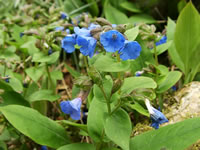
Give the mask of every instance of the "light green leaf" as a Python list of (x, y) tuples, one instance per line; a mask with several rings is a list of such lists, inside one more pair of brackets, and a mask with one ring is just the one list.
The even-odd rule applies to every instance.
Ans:
[(30, 78), (34, 81), (37, 82), (44, 73), (45, 69), (45, 67), (43, 66), (36, 67), (35, 65), (35, 67), (31, 67), (25, 70), (25, 71)]
[(111, 140), (116, 144), (118, 145), (125, 150), (129, 150), (129, 144), (132, 127), (131, 126), (131, 122), (128, 114), (124, 110), (120, 108), (114, 113), (106, 118), (105, 127), (105, 132), (108, 137)]
[(94, 66), (97, 70), (105, 72), (118, 72), (125, 71), (129, 69), (130, 65), (128, 61), (117, 62), (117, 60), (114, 60), (116, 59), (110, 57), (107, 55), (103, 55), (99, 57), (94, 64)]
[(40, 101), (44, 100), (53, 102), (54, 101), (58, 100), (60, 97), (60, 95), (54, 95), (52, 91), (53, 90), (48, 90), (42, 89), (44, 90), (40, 90), (33, 93), (27, 98), (30, 102), (39, 101)]
[(200, 118), (193, 118), (175, 124), (169, 125), (168, 125), (157, 130), (153, 130), (134, 137), (134, 138), (131, 139), (130, 145), (130, 149), (133, 150), (160, 150), (164, 149), (169, 150), (183, 150), (185, 149), (200, 139)]
[(164, 81), (163, 79), (161, 83), (158, 83), (158, 88), (156, 90), (157, 93), (162, 93), (166, 91), (174, 85), (176, 84), (181, 77), (182, 75), (182, 73), (178, 71), (172, 71), (170, 72), (166, 75)]
[(178, 18), (174, 38), (176, 49), (181, 59), (184, 64), (185, 82), (186, 84), (194, 79), (189, 77), (190, 72), (192, 72), (194, 78), (194, 75), (198, 69), (200, 63), (199, 59), (200, 53), (199, 48), (200, 50), (200, 36), (199, 38), (200, 32), (200, 28), (199, 24), (200, 20), (200, 16), (198, 12), (193, 5), (192, 2), (189, 2), (186, 6), (181, 12)]
[(94, 146), (94, 145), (86, 143), (72, 143), (74, 144), (69, 144), (61, 147), (56, 150), (96, 150)]
[(122, 12), (115, 8), (110, 5), (112, 4), (107, 4), (109, 5), (106, 5), (105, 9), (104, 7), (106, 19), (112, 23), (113, 24), (122, 24), (129, 23), (129, 20), (127, 16)]
[(32, 61), (35, 62), (41, 62), (46, 63), (44, 62), (49, 63), (51, 64), (56, 62), (59, 57), (59, 53), (61, 53), (57, 51), (52, 54), (48, 56), (49, 55), (46, 55), (43, 53), (42, 52), (34, 53)]
[[(180, 58), (179, 54), (177, 53), (176, 48), (174, 42), (175, 41), (173, 41), (171, 45), (168, 49), (169, 54), (172, 60), (178, 68), (180, 68), (184, 73), (184, 65), (181, 59)], [(167, 30), (167, 41), (175, 40), (174, 39), (174, 35), (176, 26), (175, 22), (169, 18), (168, 17)]]
[(19, 81), (21, 80), (19, 80), (13, 76), (13, 77), (10, 78), (9, 83), (12, 88), (16, 91), (18, 92), (22, 92), (23, 91), (23, 87), (21, 82)]
[(104, 123), (105, 117), (104, 116), (107, 112), (107, 108), (106, 103), (103, 103), (96, 99), (98, 98), (94, 97), (90, 105), (90, 108), (88, 114), (87, 127), (88, 125), (88, 132), (91, 138), (96, 142), (99, 142), (103, 139), (101, 139), (103, 132), (104, 127)]
[(127, 1), (122, 3), (121, 2), (120, 6), (125, 9), (135, 13), (140, 13), (141, 11), (137, 6), (137, 5), (132, 2), (129, 2)]
[[(166, 51), (172, 44), (172, 41), (168, 41), (168, 42), (160, 45), (156, 47), (157, 53), (157, 55), (159, 55)], [(154, 53), (153, 49), (151, 52)]]
[(127, 37), (129, 41), (134, 41), (138, 35), (139, 33), (139, 26), (137, 26), (128, 30), (124, 33)]
[(151, 88), (155, 89), (157, 87), (156, 82), (152, 79), (148, 77), (128, 77), (130, 78), (125, 78), (124, 82), (121, 88), (121, 93), (125, 94), (129, 94), (131, 92), (136, 89), (143, 88)]
[(52, 120), (42, 115), (37, 111), (33, 109), (27, 107), (16, 105), (7, 105), (9, 106), (0, 107), (0, 110), (6, 118), (14, 127), (25, 135), (27, 136), (37, 143), (41, 145), (45, 145), (54, 148), (58, 148), (64, 145), (69, 144), (69, 140), (65, 130), (63, 127)]
[(135, 102), (133, 103), (135, 104), (128, 104), (128, 105), (130, 108), (135, 110), (141, 114), (145, 115), (145, 116), (149, 117), (149, 114), (147, 110), (142, 107), (139, 103)]

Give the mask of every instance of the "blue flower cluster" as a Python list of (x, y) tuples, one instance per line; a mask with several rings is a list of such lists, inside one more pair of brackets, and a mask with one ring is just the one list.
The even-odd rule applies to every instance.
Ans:
[(158, 129), (160, 124), (162, 124), (168, 122), (168, 119), (165, 117), (163, 113), (151, 106), (151, 105), (148, 99), (145, 99), (145, 103), (148, 110), (149, 111), (152, 122), (151, 126), (156, 129)]
[(66, 114), (70, 115), (71, 118), (75, 120), (80, 120), (81, 116), (81, 109), (82, 99), (80, 98), (75, 98), (74, 100), (70, 101), (62, 101), (60, 104), (60, 105), (62, 112), (64, 112)]
[[(123, 35), (119, 32), (115, 30), (109, 30), (111, 31), (103, 32), (100, 36), (100, 42), (104, 48), (107, 52), (114, 52), (118, 51), (122, 60), (135, 59), (140, 55), (141, 47), (139, 43), (135, 41), (127, 41)], [(74, 30), (75, 34), (67, 35), (69, 36), (64, 37), (62, 41), (61, 40), (62, 47), (67, 53), (71, 53), (75, 50), (75, 46), (76, 44), (80, 47), (80, 51), (84, 56), (88, 56), (93, 57), (96, 46), (97, 40), (91, 35), (90, 31), (96, 28), (100, 27), (100, 25), (97, 25), (92, 23), (88, 28), (84, 28), (74, 27)]]
[(80, 51), (84, 56), (88, 56), (92, 57), (94, 53), (96, 46), (97, 40), (95, 38), (94, 39), (90, 33), (91, 30), (101, 26), (95, 24), (91, 24), (88, 28), (84, 28), (74, 27), (74, 30), (75, 34), (67, 35), (66, 38), (65, 36), (61, 42), (62, 48), (63, 48), (65, 52), (70, 53), (74, 52), (76, 43), (79, 47), (80, 45)]

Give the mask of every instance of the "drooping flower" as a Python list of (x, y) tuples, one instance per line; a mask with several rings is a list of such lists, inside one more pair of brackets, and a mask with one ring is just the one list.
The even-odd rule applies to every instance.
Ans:
[(168, 37), (164, 36), (159, 40), (161, 41), (156, 42), (156, 46), (166, 43), (167, 39), (167, 38)]
[(145, 103), (148, 110), (150, 114), (150, 119), (151, 117), (152, 122), (151, 126), (156, 129), (158, 129), (160, 124), (162, 124), (168, 122), (168, 120), (164, 115), (163, 113), (151, 106), (151, 105), (148, 99), (145, 99)]
[(92, 23), (91, 23), (88, 28), (88, 30), (92, 30), (100, 27), (102, 26)]
[(119, 32), (115, 30), (111, 30), (109, 31), (108, 31), (104, 33), (103, 32), (100, 36), (100, 41), (104, 48), (107, 52), (114, 52), (121, 49), (122, 48), (123, 48), (125, 43), (125, 39), (123, 35)]
[(122, 60), (135, 59), (139, 56), (141, 51), (141, 47), (139, 43), (135, 41), (127, 41), (126, 39), (124, 47), (121, 49), (120, 48), (119, 54), (120, 52), (120, 57)]
[(51, 48), (48, 50), (48, 55), (51, 55), (53, 52)]
[(95, 38), (91, 37), (81, 36), (77, 36), (76, 42), (80, 47), (81, 45), (80, 50), (80, 51), (84, 56), (88, 56), (92, 57), (94, 54), (94, 53), (96, 46), (97, 40)]
[(7, 75), (4, 80), (5, 82), (9, 83), (10, 81), (10, 77)]
[(61, 13), (60, 18), (63, 19), (67, 19), (68, 17), (68, 15), (66, 13), (62, 12)]
[(76, 35), (81, 36), (85, 36), (90, 37), (91, 36), (90, 32), (91, 31), (86, 28), (81, 28), (81, 29), (78, 27), (74, 27), (74, 31)]
[(69, 35), (63, 38), (61, 42), (62, 48), (66, 51), (64, 52), (71, 53), (75, 50), (75, 47), (74, 47), (76, 44), (76, 37), (73, 33), (72, 35)]
[(175, 85), (170, 88), (174, 91), (178, 90), (177, 89), (177, 87)]
[(64, 29), (64, 27), (60, 26), (58, 27), (57, 27), (53, 30), (58, 31), (63, 31)]
[(81, 106), (82, 102), (81, 98), (75, 98), (74, 100), (70, 101), (62, 101), (60, 104), (61, 109), (65, 114), (69, 114), (72, 119), (76, 120), (80, 120), (81, 116)]
[(21, 32), (20, 34), (20, 38), (22, 38), (24, 36), (24, 32)]

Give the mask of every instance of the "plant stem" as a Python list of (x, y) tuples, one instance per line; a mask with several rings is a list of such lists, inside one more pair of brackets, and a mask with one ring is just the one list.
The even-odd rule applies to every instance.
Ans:
[(87, 60), (87, 56), (85, 56), (83, 57), (86, 69), (87, 70), (89, 68)]
[(48, 88), (52, 88), (53, 87), (53, 83), (50, 73), (47, 62), (45, 65), (46, 66), (46, 70), (48, 75), (48, 79), (50, 82), (50, 87), (48, 84)]
[(80, 68), (79, 67), (77, 58), (76, 53), (74, 50), (73, 55), (74, 60), (76, 67), (77, 71), (80, 72)]
[(110, 101), (107, 97), (104, 89), (103, 86), (99, 86), (104, 96), (104, 97), (106, 100), (108, 111), (109, 116), (111, 112), (111, 110)]

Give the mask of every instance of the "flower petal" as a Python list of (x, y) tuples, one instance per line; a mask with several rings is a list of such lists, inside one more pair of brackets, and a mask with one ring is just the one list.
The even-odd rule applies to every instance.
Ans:
[(74, 31), (76, 35), (81, 36), (85, 36), (90, 37), (91, 36), (90, 32), (91, 31), (85, 28), (81, 28), (81, 29), (78, 27), (74, 27)]
[(71, 53), (75, 50), (75, 47), (74, 47), (76, 43), (76, 40), (75, 35), (72, 35), (64, 37), (62, 41), (61, 42), (62, 48), (66, 51), (64, 52)]

